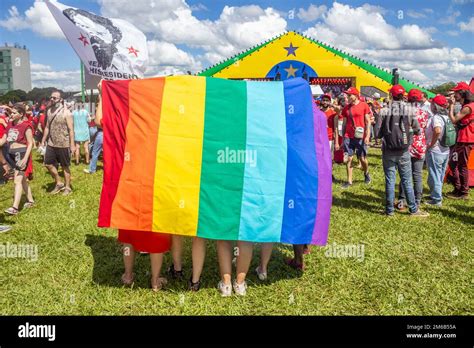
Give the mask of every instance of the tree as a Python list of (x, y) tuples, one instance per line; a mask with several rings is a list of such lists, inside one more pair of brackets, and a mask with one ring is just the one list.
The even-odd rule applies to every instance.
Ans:
[(456, 85), (456, 83), (451, 81), (434, 87), (430, 89), (430, 91), (436, 94), (439, 94), (446, 95), (448, 91), (455, 87)]
[(0, 101), (3, 105), (9, 102), (14, 102), (12, 103), (18, 102), (22, 102), (27, 100), (27, 94), (25, 91), (21, 90), (12, 90), (1, 96), (0, 97)]

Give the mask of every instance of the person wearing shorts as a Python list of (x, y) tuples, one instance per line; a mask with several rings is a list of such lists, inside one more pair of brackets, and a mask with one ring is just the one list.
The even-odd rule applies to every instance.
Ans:
[(24, 209), (30, 208), (34, 206), (34, 202), (30, 185), (27, 179), (32, 178), (33, 169), (31, 155), (34, 141), (33, 136), (33, 127), (28, 120), (25, 106), (19, 102), (11, 108), (10, 122), (9, 122), (5, 133), (0, 140), (0, 147), (8, 143), (8, 151), (7, 155), (14, 170), (14, 197), (12, 206), (5, 210), (5, 214), (16, 215), (19, 213), (19, 207), (23, 191), (26, 195), (27, 200), (23, 206)]
[[(70, 168), (71, 154), (75, 152), (73, 121), (71, 113), (64, 105), (60, 92), (56, 91), (51, 94), (51, 106), (47, 114), (47, 120), (42, 142), (42, 146), (47, 145), (44, 159), (44, 163), (51, 175), (55, 181), (55, 186), (51, 193), (52, 195), (63, 191), (63, 195), (68, 195), (72, 193)], [(62, 182), (58, 172), (59, 164), (63, 169), (64, 173), (65, 183)]]
[(343, 143), (344, 151), (347, 155), (346, 170), (347, 168), (347, 182), (342, 185), (343, 188), (348, 188), (352, 186), (352, 173), (353, 175), (352, 161), (354, 153), (359, 157), (364, 173), (365, 183), (369, 184), (371, 181), (368, 168), (367, 149), (370, 139), (370, 128), (373, 117), (369, 105), (365, 102), (360, 100), (360, 93), (355, 87), (351, 87), (344, 93), (348, 95), (349, 104), (345, 106), (341, 113), (342, 117), (345, 118), (345, 124), (346, 124)]

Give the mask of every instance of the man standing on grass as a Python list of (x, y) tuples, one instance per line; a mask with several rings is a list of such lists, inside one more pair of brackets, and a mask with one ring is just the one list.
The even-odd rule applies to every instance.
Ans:
[[(50, 194), (56, 194), (62, 191), (65, 196), (72, 193), (71, 184), (71, 178), (70, 167), (71, 155), (75, 150), (73, 122), (72, 115), (65, 105), (59, 91), (56, 91), (51, 94), (51, 106), (47, 112), (47, 121), (42, 141), (42, 146), (47, 145), (44, 159), (44, 163), (55, 182), (55, 187)], [(58, 171), (59, 163), (64, 170), (65, 185), (61, 180)]]
[(420, 127), (416, 118), (412, 113), (408, 105), (403, 100), (405, 89), (400, 85), (394, 85), (390, 90), (393, 100), (389, 106), (381, 110), (379, 119), (375, 128), (377, 138), (382, 139), (382, 155), (383, 167), (385, 175), (385, 190), (386, 200), (385, 215), (390, 216), (394, 216), (394, 206), (396, 175), (397, 168), (401, 179), (401, 184), (404, 190), (411, 217), (427, 217), (429, 214), (420, 210), (416, 203), (413, 185), (411, 156), (409, 151), (410, 146), (413, 142), (413, 134), (420, 134)]
[[(351, 87), (345, 92), (348, 96), (349, 104), (344, 107), (341, 113), (342, 117), (346, 119), (346, 126), (343, 143), (345, 153), (347, 153), (348, 157), (346, 164), (347, 174), (347, 182), (342, 185), (343, 188), (348, 188), (352, 186), (352, 176), (353, 172), (352, 163), (354, 152), (359, 157), (364, 173), (365, 183), (369, 184), (371, 181), (368, 168), (367, 152), (367, 148), (370, 141), (370, 130), (372, 114), (369, 106), (367, 103), (360, 100), (360, 93), (355, 87)], [(336, 152), (339, 148), (339, 144), (336, 144)]]

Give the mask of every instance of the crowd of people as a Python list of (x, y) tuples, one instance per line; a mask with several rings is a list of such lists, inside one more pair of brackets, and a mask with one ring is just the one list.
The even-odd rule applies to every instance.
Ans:
[[(327, 117), (327, 134), (332, 154), (341, 153), (346, 167), (347, 180), (341, 187), (349, 190), (353, 185), (354, 153), (364, 174), (364, 184), (369, 185), (372, 180), (369, 170), (368, 145), (381, 146), (383, 167), (385, 178), (385, 215), (393, 216), (396, 209), (402, 211), (408, 209), (411, 217), (426, 217), (430, 215), (421, 209), (422, 205), (441, 206), (443, 201), (442, 189), (448, 167), (454, 190), (445, 196), (454, 199), (467, 199), (469, 190), (467, 161), (474, 146), (474, 102), (467, 83), (461, 82), (447, 96), (437, 95), (428, 101), (427, 94), (417, 89), (406, 90), (400, 85), (394, 85), (390, 90), (390, 97), (382, 100), (377, 92), (370, 98), (363, 98), (355, 87), (350, 87), (341, 95), (335, 97), (326, 94), (317, 99), (317, 104)], [(94, 121), (82, 103), (72, 109), (65, 103), (59, 92), (53, 92), (48, 104), (38, 104), (31, 107), (22, 103), (0, 106), (0, 158), (5, 180), (14, 179), (14, 197), (12, 206), (5, 210), (5, 214), (14, 215), (19, 213), (22, 194), (27, 195), (23, 210), (35, 205), (30, 183), (33, 173), (32, 153), (35, 148), (44, 156), (44, 164), (54, 180), (54, 187), (50, 193), (68, 195), (72, 193), (70, 165), (72, 154), (76, 164), (80, 164), (80, 146), (83, 145), (85, 161), (90, 167), (83, 171), (88, 174), (95, 173), (103, 142), (101, 106), (98, 106)], [(183, 252), (183, 236), (156, 233), (149, 231), (137, 231), (119, 230), (118, 239), (123, 245), (123, 259), (125, 271), (121, 279), (124, 285), (132, 285), (135, 279), (134, 266), (136, 252), (149, 253), (151, 264), (151, 288), (158, 292), (167, 282), (167, 278), (161, 277), (164, 252), (171, 251), (172, 263), (167, 270), (169, 279), (184, 280)], [(253, 242), (237, 241), (237, 248), (233, 248), (232, 241), (216, 241), (220, 275), (218, 288), (222, 296), (245, 295), (247, 288), (246, 278), (252, 260)], [(190, 291), (198, 291), (201, 286), (201, 276), (204, 265), (206, 250), (206, 240), (198, 237), (192, 237), (192, 271), (188, 282)], [(268, 278), (268, 264), (272, 256), (273, 243), (261, 243), (259, 266), (254, 270), (259, 280), (264, 281)], [(286, 261), (288, 266), (299, 271), (304, 271), (303, 255), (310, 252), (307, 245), (293, 245), (294, 256)], [(423, 197), (423, 168), (428, 168), (428, 198)], [(395, 202), (396, 176), (397, 170), (400, 176), (398, 202)], [(232, 278), (232, 265), (235, 261), (237, 274)], [(64, 183), (58, 172), (60, 166), (64, 173)], [(9, 226), (3, 226), (3, 231), (9, 230)]]
[[(367, 155), (368, 145), (378, 147), (381, 141), (383, 166), (385, 177), (385, 214), (393, 217), (395, 209), (402, 211), (408, 209), (412, 217), (426, 217), (430, 215), (421, 209), (422, 203), (432, 206), (441, 206), (443, 201), (442, 188), (446, 177), (453, 184), (454, 190), (445, 196), (452, 199), (467, 199), (469, 191), (469, 179), (468, 160), (474, 145), (474, 100), (467, 83), (461, 81), (446, 95), (437, 95), (429, 100), (427, 94), (416, 88), (406, 91), (402, 85), (394, 85), (390, 90), (389, 98), (382, 100), (377, 92), (370, 98), (363, 97), (356, 88), (351, 87), (336, 99), (327, 93), (318, 99), (318, 103), (328, 120), (328, 138), (332, 152), (343, 151), (343, 161), (346, 165), (347, 180), (342, 186), (345, 190), (353, 185), (353, 156), (356, 154), (364, 174), (364, 184), (371, 184)], [(423, 199), (423, 170), (426, 166), (428, 173), (429, 196)], [(398, 200), (395, 205), (396, 171), (400, 177), (398, 188)]]
[[(80, 162), (80, 145), (84, 148), (85, 163), (89, 165), (89, 169), (84, 169), (85, 173), (90, 174), (96, 171), (98, 159), (102, 150), (102, 130), (94, 122), (84, 103), (65, 103), (59, 91), (54, 91), (48, 102), (37, 103), (32, 105), (20, 102), (7, 105), (0, 105), (0, 144), (1, 184), (6, 184), (9, 180), (13, 180), (14, 186), (14, 197), (12, 205), (3, 212), (9, 215), (17, 215), (20, 211), (21, 195), (26, 194), (26, 201), (21, 209), (27, 209), (33, 207), (35, 203), (29, 182), (33, 179), (33, 151), (36, 150), (43, 158), (43, 164), (50, 174), (54, 181), (54, 188), (49, 193), (53, 195), (60, 193), (65, 196), (72, 194), (70, 163), (73, 154), (77, 166)], [(59, 173), (59, 167), (63, 172), (64, 181)], [(88, 159), (92, 148), (92, 160)]]

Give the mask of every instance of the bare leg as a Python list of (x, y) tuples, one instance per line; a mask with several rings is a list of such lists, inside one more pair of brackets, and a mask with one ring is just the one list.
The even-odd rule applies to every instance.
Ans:
[(206, 250), (206, 240), (198, 237), (194, 237), (192, 243), (192, 264), (193, 262), (192, 271), (192, 282), (195, 283), (199, 281), (201, 276), (202, 271), (205, 260)]
[(216, 243), (220, 272), (221, 278), (223, 283), (227, 285), (231, 284), (232, 260), (232, 243), (229, 241), (217, 241)]
[(25, 193), (28, 202), (34, 202), (34, 200), (32, 194), (31, 188), (25, 175), (23, 175), (22, 186), (24, 194)]
[(183, 243), (183, 237), (181, 236), (176, 235), (172, 235), (172, 240), (171, 251), (173, 262), (174, 270), (177, 271), (181, 271), (182, 269), (182, 265)]
[(78, 165), (80, 161), (80, 143), (78, 142), (76, 142), (75, 155), (76, 166), (77, 165)]
[(130, 244), (123, 244), (123, 258), (125, 270), (125, 272), (122, 278), (124, 281), (129, 280), (133, 280), (133, 272), (135, 257), (135, 251), (132, 245)]
[(352, 175), (353, 171), (352, 164), (353, 157), (351, 155), (348, 159), (346, 166), (347, 174), (347, 182), (351, 184), (352, 184)]
[(244, 282), (249, 269), (252, 258), (253, 247), (253, 243), (242, 241), (237, 242), (238, 249), (238, 253), (236, 270), (237, 276), (236, 280), (239, 285)]
[(153, 290), (159, 290), (164, 285), (163, 279), (160, 279), (160, 275), (163, 261), (163, 253), (150, 253), (151, 273), (151, 285)]
[(89, 146), (90, 141), (85, 141), (84, 144), (84, 148), (85, 158), (86, 164), (89, 164), (90, 161)]
[(272, 254), (273, 244), (274, 243), (262, 243), (261, 246), (260, 259), (260, 263), (259, 267), (261, 272), (263, 273), (267, 273), (267, 268)]
[(49, 172), (55, 181), (56, 185), (58, 185), (62, 183), (59, 175), (57, 170), (55, 166), (51, 165), (46, 165), (47, 168)]
[(18, 209), (20, 203), (23, 190), (22, 183), (24, 177), (24, 173), (15, 170), (14, 177), (14, 196), (13, 207), (17, 209)]
[(362, 168), (365, 174), (369, 173), (368, 172), (368, 159), (365, 157), (361, 157), (360, 160), (360, 162), (362, 166)]
[(300, 244), (296, 245), (293, 245), (294, 252), (294, 256), (295, 262), (297, 265), (303, 265), (303, 264), (304, 244)]
[(64, 167), (66, 168), (63, 168), (65, 180), (65, 186), (66, 188), (70, 188), (71, 184), (71, 175), (70, 168), (68, 167)]

